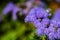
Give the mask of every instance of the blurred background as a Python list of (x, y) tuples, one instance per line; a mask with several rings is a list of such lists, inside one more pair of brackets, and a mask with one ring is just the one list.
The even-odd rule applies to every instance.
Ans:
[[(32, 23), (26, 23), (24, 22), (24, 19), (27, 14), (26, 13), (24, 14), (25, 13), (17, 12), (17, 20), (12, 20), (12, 15), (11, 14), (12, 14), (12, 12), (9, 12), (9, 14), (6, 15), (3, 14), (3, 10), (9, 2), (13, 2), (18, 7), (24, 10), (24, 8), (27, 8), (27, 6), (24, 3), (26, 3), (28, 0), (0, 0), (0, 40), (47, 40), (47, 38), (44, 35), (43, 37), (39, 37), (35, 33), (36, 28), (34, 26)], [(46, 4), (44, 9), (48, 9), (49, 8), (51, 9), (51, 12), (50, 13), (53, 14), (54, 11), (58, 8), (60, 7), (60, 2), (55, 0), (39, 0), (45, 3), (44, 4)], [(30, 6), (28, 5), (28, 6)], [(31, 0), (32, 1), (32, 0)], [(43, 4), (42, 4), (43, 5)], [(19, 14), (20, 13), (20, 14)]]

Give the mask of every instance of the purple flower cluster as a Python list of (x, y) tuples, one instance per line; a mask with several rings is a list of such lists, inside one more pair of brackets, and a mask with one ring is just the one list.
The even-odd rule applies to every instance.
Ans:
[[(49, 14), (45, 11), (45, 9), (38, 7), (37, 6), (31, 9), (28, 15), (26, 16), (25, 21), (27, 21), (27, 22), (30, 21), (31, 22), (32, 20), (35, 21), (37, 18), (38, 20), (42, 18), (47, 18)], [(43, 10), (43, 11), (42, 10)], [(44, 11), (44, 12), (43, 11)], [(27, 20), (28, 20), (28, 21)]]
[(20, 12), (20, 10), (13, 2), (9, 2), (3, 10), (3, 14), (6, 15), (11, 11), (12, 11), (12, 19), (15, 20), (17, 19), (16, 14), (19, 10)]
[(31, 22), (35, 25), (36, 29), (36, 34), (39, 36), (43, 35), (47, 35), (49, 39), (50, 40), (60, 39), (60, 15), (59, 17), (60, 13), (60, 9), (57, 9), (54, 14), (52, 18), (53, 19), (50, 19), (48, 18), (49, 14), (45, 9), (37, 6), (33, 8), (32, 8), (27, 16), (26, 15), (25, 22)]
[[(11, 10), (12, 12), (12, 18), (13, 20), (17, 20), (17, 18), (16, 14), (19, 10), (20, 14), (21, 15), (25, 15), (23, 14), (27, 15), (31, 8), (36, 6), (33, 5), (34, 2), (37, 2), (38, 4), (38, 6), (43, 7), (46, 5), (42, 2), (38, 0), (29, 0), (23, 4), (27, 6), (27, 8), (25, 9), (20, 8), (13, 3), (14, 2), (10, 2), (5, 6), (7, 7), (4, 7), (3, 11), (2, 11), (4, 15), (7, 15)], [(37, 17), (47, 16), (47, 14), (43, 15), (44, 14), (40, 11), (41, 13), (43, 14), (39, 14), (42, 16), (38, 16), (38, 13), (37, 15), (36, 13)], [(41, 9), (37, 8), (33, 8), (35, 9), (39, 9), (40, 10), (40, 9), (43, 10), (45, 9), (39, 8)], [(33, 9), (32, 8), (32, 10), (33, 10)], [(37, 10), (37, 11), (38, 11), (39, 10)], [(33, 16), (32, 15), (32, 17), (33, 17)], [(30, 18), (30, 20), (31, 20), (31, 19)], [(35, 20), (35, 19), (34, 18), (34, 20)]]
[[(6, 15), (10, 12), (12, 11), (12, 18), (13, 20), (17, 20), (17, 18), (16, 13), (19, 12), (20, 12), (20, 16), (21, 15), (27, 14), (29, 10), (32, 6), (32, 2), (30, 1), (26, 2), (25, 4), (27, 7), (27, 9), (24, 9), (20, 8), (12, 2), (10, 2), (4, 7), (3, 11), (2, 11), (4, 15)], [(28, 7), (28, 5), (29, 5), (29, 6)]]

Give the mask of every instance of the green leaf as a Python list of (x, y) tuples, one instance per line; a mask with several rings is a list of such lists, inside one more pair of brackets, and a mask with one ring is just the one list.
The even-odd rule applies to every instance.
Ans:
[(12, 31), (13, 32), (7, 32), (7, 34), (3, 36), (2, 36), (1, 40), (16, 40), (16, 32)]

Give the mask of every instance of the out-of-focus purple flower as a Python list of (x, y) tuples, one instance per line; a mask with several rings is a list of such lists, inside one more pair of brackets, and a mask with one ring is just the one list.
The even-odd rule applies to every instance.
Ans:
[(36, 20), (35, 9), (31, 9), (28, 15), (26, 16), (25, 21), (26, 22), (31, 22)]
[(50, 25), (50, 26), (54, 27), (58, 27), (58, 22), (54, 20), (51, 20)]
[(60, 21), (60, 8), (58, 8), (55, 12), (52, 19), (58, 21)]
[(50, 33), (53, 32), (54, 34), (54, 38), (59, 39), (60, 39), (60, 29), (57, 21), (53, 20), (52, 20), (50, 25), (49, 28)]
[(60, 8), (56, 10), (54, 15), (53, 16), (52, 21), (51, 19), (51, 23), (57, 27), (60, 27), (57, 25), (60, 25)]
[(29, 15), (25, 18), (25, 22), (34, 22), (36, 19), (35, 15)]
[[(26, 18), (25, 18), (25, 22), (32, 22), (36, 28), (36, 33), (39, 36), (45, 34), (45, 33), (48, 34), (48, 31), (44, 31), (46, 26), (47, 27), (48, 24), (49, 24), (49, 21), (50, 21), (47, 17), (48, 17), (48, 12), (42, 8), (40, 8), (41, 7), (35, 6), (33, 9), (30, 10), (29, 14), (26, 16)], [(41, 18), (43, 18), (42, 20)], [(41, 19), (40, 21), (39, 19)], [(47, 33), (46, 32), (47, 32)]]
[(40, 36), (44, 34), (44, 28), (42, 27), (36, 29), (36, 33), (39, 37)]
[(36, 11), (36, 14), (37, 18), (43, 18), (48, 17), (49, 13), (48, 15), (48, 12), (45, 12), (47, 11), (42, 8), (40, 8), (38, 7)]
[(47, 18), (43, 18), (45, 19), (42, 19), (43, 24), (45, 22), (47, 24), (51, 21)]
[(58, 39), (58, 34), (56, 33), (58, 32), (54, 33), (54, 38), (57, 39)]
[(60, 38), (60, 28), (58, 28), (57, 32), (57, 36), (59, 40)]
[(48, 27), (50, 28), (48, 28), (50, 32), (54, 32), (55, 34), (56, 31), (54, 27), (50, 26)]
[(47, 35), (49, 35), (50, 32), (48, 28), (45, 28), (44, 30), (44, 34)]
[(55, 36), (54, 38), (55, 33), (51, 32), (52, 33), (49, 33), (48, 37), (49, 35), (49, 40), (55, 40)]
[(13, 9), (12, 15), (12, 19), (15, 20), (17, 19), (17, 12), (21, 10), (19, 8), (15, 6)]
[(5, 8), (3, 10), (3, 14), (5, 14), (5, 15), (11, 11), (12, 11), (12, 19), (15, 20), (17, 19), (16, 15), (17, 17), (16, 13), (19, 11), (21, 11), (19, 7), (18, 7), (14, 4), (11, 2), (9, 2)]
[(43, 21), (39, 20), (36, 19), (33, 23), (34, 24), (36, 28), (42, 27), (46, 28), (49, 23), (49, 21), (46, 17), (45, 19), (41, 20)]
[(60, 28), (58, 28), (57, 32), (59, 32), (60, 34)]
[(3, 14), (7, 14), (9, 12), (13, 10), (14, 6), (15, 5), (11, 2), (9, 2), (5, 8), (3, 10)]
[(42, 27), (41, 24), (42, 23), (38, 20), (35, 20), (33, 23), (36, 28)]
[(42, 26), (43, 24), (45, 28), (46, 27), (49, 25), (50, 21), (48, 18), (44, 18), (43, 20), (42, 18), (41, 24), (42, 22)]
[(47, 11), (42, 8), (40, 8), (36, 6), (37, 7), (35, 7), (32, 9), (31, 10), (25, 19), (26, 20), (29, 18), (29, 20), (33, 21), (30, 19), (31, 18), (35, 20), (37, 19), (35, 18), (43, 18), (41, 17), (45, 18), (48, 17), (48, 13), (46, 12)]

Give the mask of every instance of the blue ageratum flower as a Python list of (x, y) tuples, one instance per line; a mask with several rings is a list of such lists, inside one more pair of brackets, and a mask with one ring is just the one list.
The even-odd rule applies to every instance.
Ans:
[(52, 19), (58, 21), (60, 21), (60, 8), (58, 8), (55, 12)]
[(56, 10), (51, 20), (51, 24), (55, 26), (55, 27), (59, 27), (60, 25), (60, 8)]
[(25, 22), (32, 22), (36, 20), (35, 9), (33, 9), (35, 8), (31, 9), (25, 19)]
[(36, 28), (42, 27), (42, 25), (40, 21), (41, 20), (35, 20), (33, 23)]
[(55, 27), (49, 26), (49, 28), (48, 28), (50, 32), (54, 32), (55, 34), (56, 30)]
[(50, 22), (50, 19), (46, 18), (44, 18), (43, 20), (42, 18), (41, 24), (44, 25), (43, 27), (47, 28)]
[(38, 7), (36, 10), (36, 14), (37, 18), (44, 18), (48, 17), (49, 14), (48, 13), (45, 9)]
[(47, 28), (47, 25), (49, 25), (49, 19), (48, 18), (44, 18), (41, 22), (41, 20), (35, 20), (33, 23), (36, 28), (41, 28), (39, 27)]
[(3, 13), (4, 14), (6, 15), (8, 12), (12, 11), (15, 5), (11, 2), (9, 2), (6, 6), (5, 8), (4, 6)]
[(55, 40), (55, 33), (51, 32), (50, 34), (49, 32), (48, 38), (49, 36), (49, 40)]
[(25, 22), (32, 21), (38, 20), (36, 19), (39, 18), (37, 19), (43, 18), (47, 18), (48, 17), (48, 13), (42, 8), (40, 8), (36, 6), (35, 7), (31, 9), (25, 19)]
[(47, 18), (43, 18), (45, 19), (40, 20), (42, 19), (37, 19), (32, 23), (34, 24), (36, 28), (42, 27), (47, 28), (48, 24), (49, 26), (50, 20)]
[(48, 36), (50, 32), (48, 28), (45, 28), (44, 30), (44, 34)]
[[(49, 40), (51, 40), (60, 39), (60, 28), (58, 28), (57, 31), (54, 32), (50, 32), (48, 36), (49, 38)], [(52, 30), (52, 29), (51, 28), (51, 30)]]
[(60, 39), (60, 28), (58, 28), (57, 33), (57, 39)]
[(29, 15), (25, 18), (25, 22), (34, 22), (36, 19), (35, 15)]
[(16, 6), (15, 6), (12, 13), (12, 19), (15, 20), (17, 19), (16, 13), (21, 10)]
[(16, 14), (19, 10), (20, 12), (20, 8), (17, 7), (14, 3), (10, 2), (9, 2), (5, 8), (3, 10), (3, 14), (6, 15), (11, 11), (12, 11), (12, 16), (13, 20), (16, 20), (17, 19)]
[(59, 25), (57, 21), (53, 20), (51, 20), (50, 25), (50, 26), (54, 27), (58, 27), (58, 25)]
[(39, 37), (40, 36), (44, 34), (44, 29), (46, 28), (41, 27), (36, 29), (36, 33)]
[[(49, 33), (48, 28), (46, 28), (50, 21), (48, 18), (49, 15), (47, 11), (43, 8), (36, 6), (34, 6), (29, 12), (25, 19), (25, 22), (32, 22), (36, 28), (36, 33), (38, 36), (45, 35), (43, 34), (49, 35)], [(44, 19), (41, 19), (42, 18)], [(46, 29), (46, 30), (45, 31), (45, 29)], [(47, 33), (46, 34), (46, 32), (47, 32)]]

